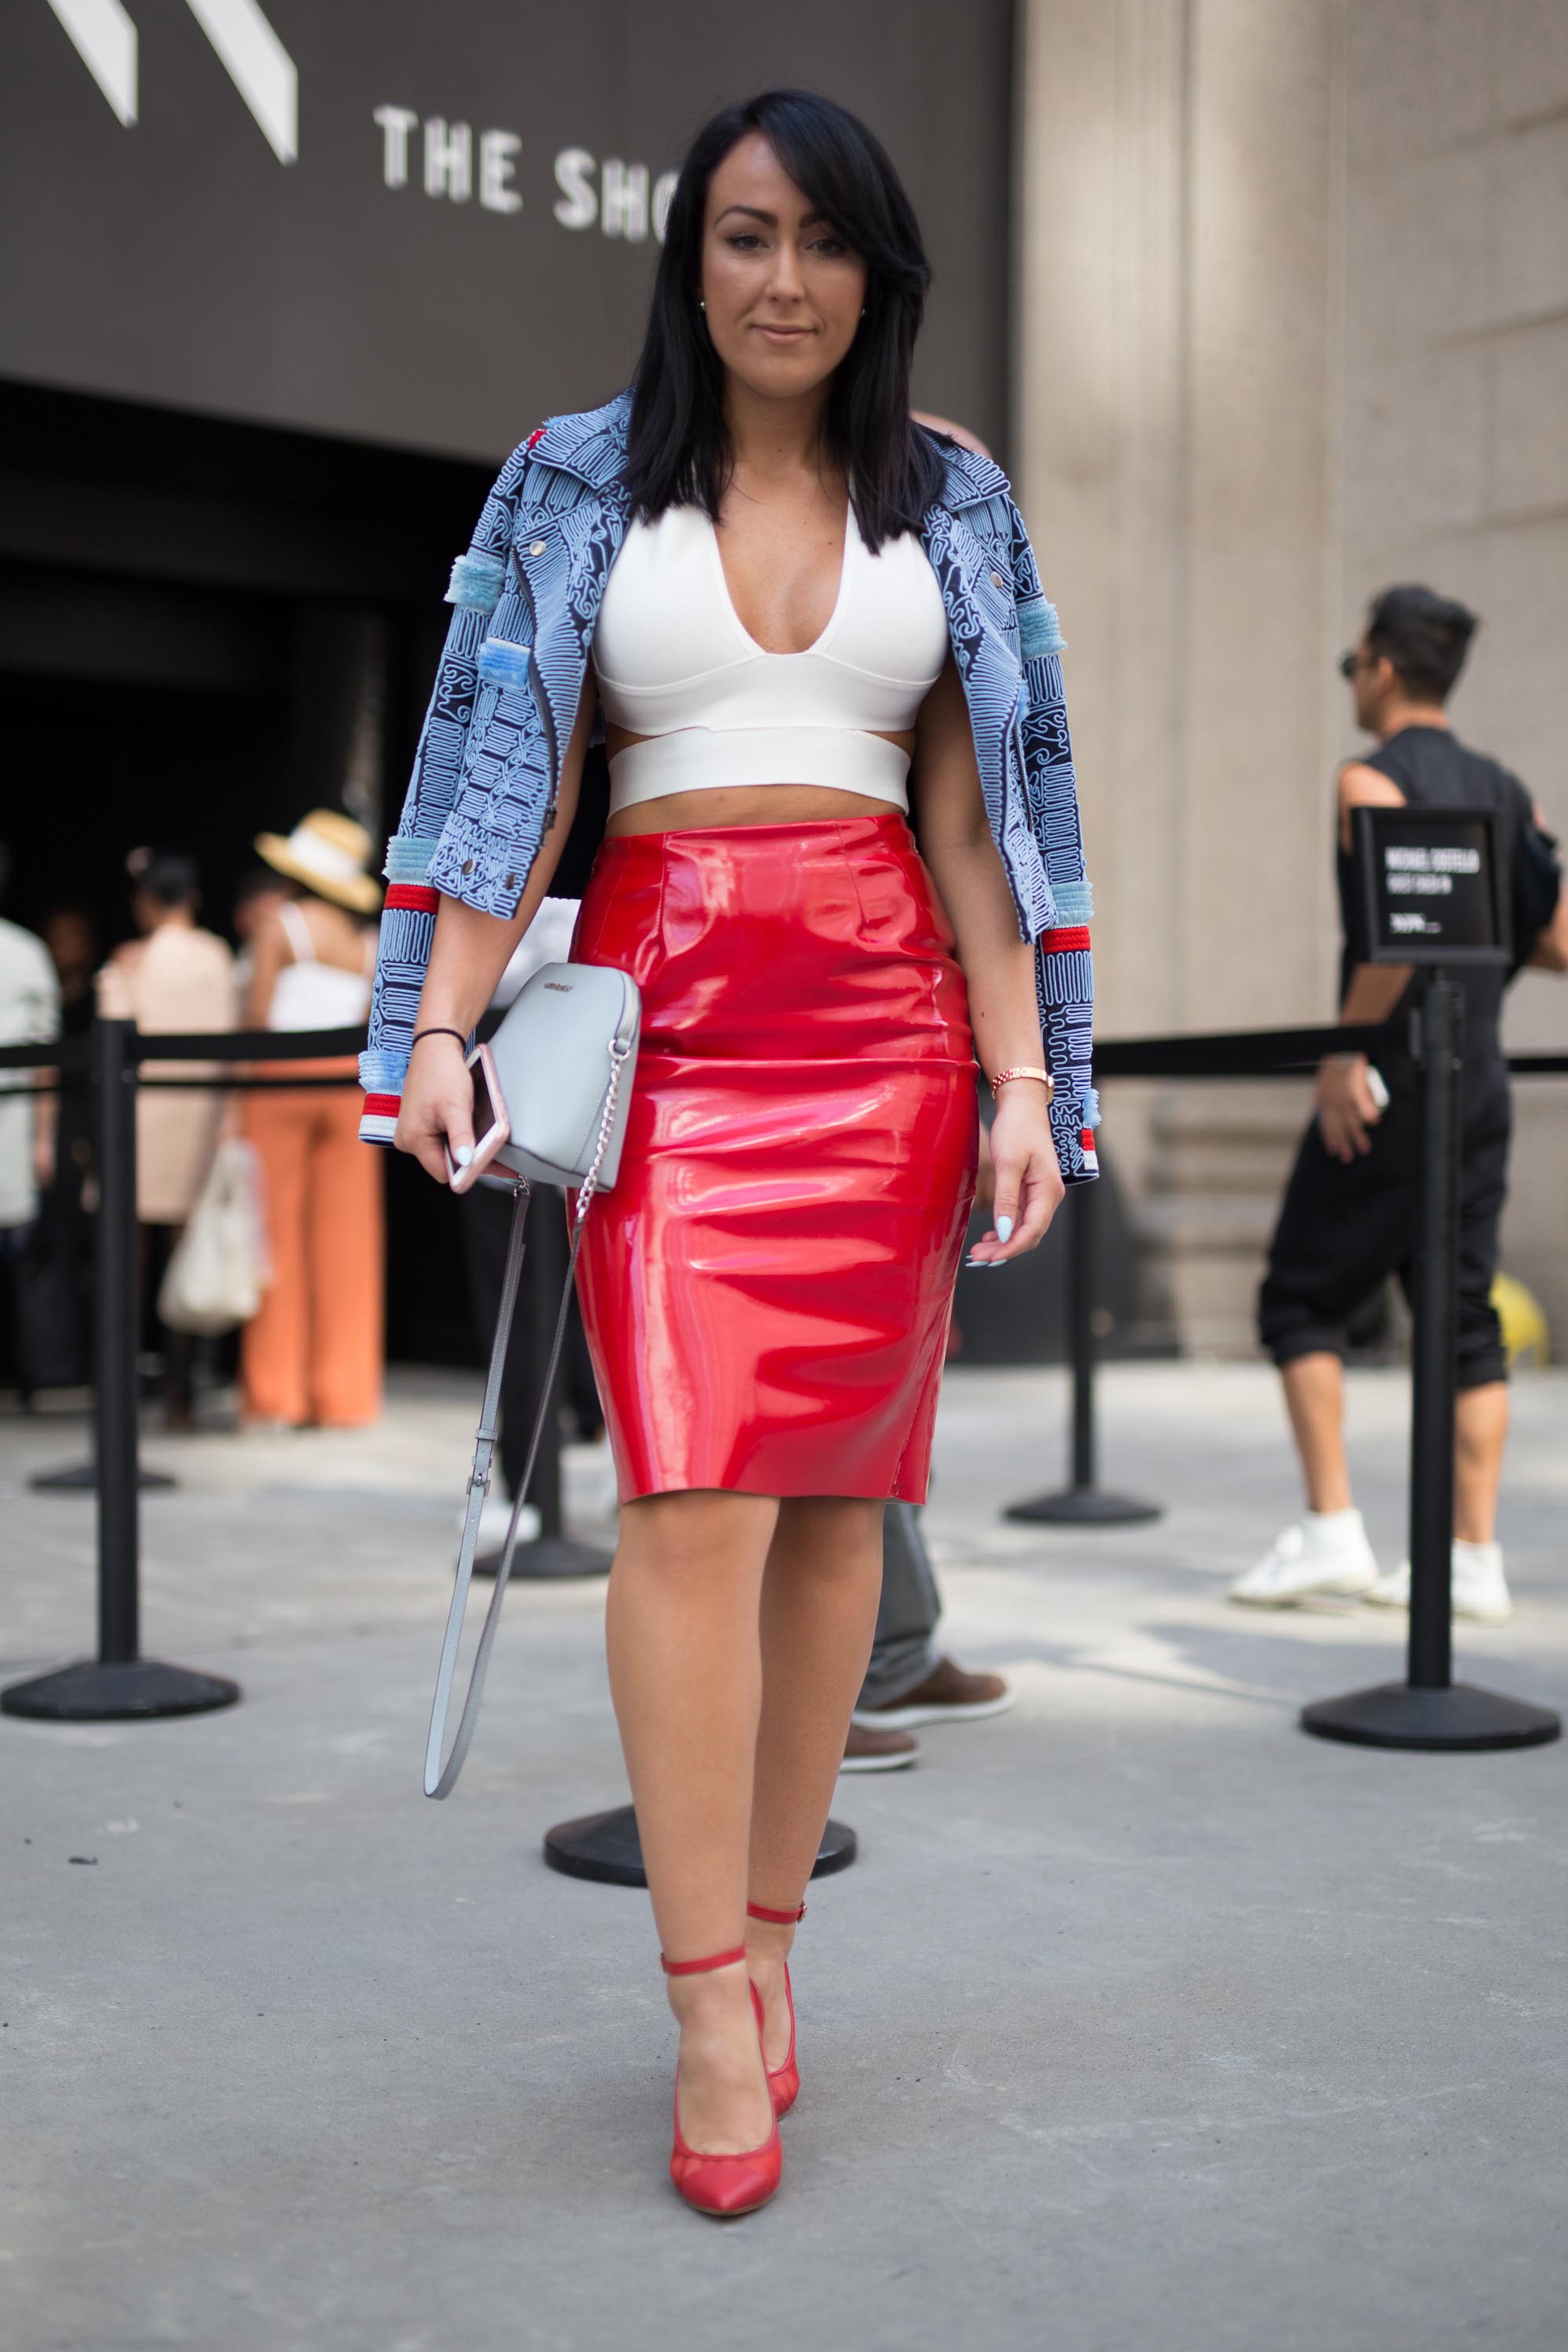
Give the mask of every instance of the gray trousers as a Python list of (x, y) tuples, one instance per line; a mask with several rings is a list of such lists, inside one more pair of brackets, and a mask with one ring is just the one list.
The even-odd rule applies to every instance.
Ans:
[(890, 1501), (885, 1506), (882, 1588), (870, 1662), (858, 1704), (862, 1708), (894, 1703), (917, 1687), (939, 1663), (934, 1636), (941, 1613), (940, 1597), (916, 1506)]

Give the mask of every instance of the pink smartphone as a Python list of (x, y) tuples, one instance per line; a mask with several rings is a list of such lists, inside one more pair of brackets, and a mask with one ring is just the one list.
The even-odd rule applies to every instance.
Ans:
[(510, 1126), (493, 1058), (487, 1044), (475, 1046), (465, 1060), (473, 1080), (475, 1147), (473, 1158), (466, 1167), (458, 1167), (448, 1147), (446, 1153), (449, 1187), (455, 1193), (468, 1191), (510, 1138)]

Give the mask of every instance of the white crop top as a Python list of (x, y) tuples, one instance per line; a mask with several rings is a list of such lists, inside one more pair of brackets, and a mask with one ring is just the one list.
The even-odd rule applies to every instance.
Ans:
[(361, 972), (328, 964), (319, 960), (310, 929), (298, 907), (287, 899), (279, 904), (279, 920), (292, 951), (293, 961), (281, 966), (276, 977), (266, 1024), (273, 1031), (304, 1030), (354, 1026), (363, 1021), (370, 1008), (374, 952), (374, 936), (366, 934), (366, 966)]
[(908, 755), (880, 736), (908, 730), (948, 656), (949, 635), (941, 592), (919, 539), (907, 533), (869, 554), (849, 509), (837, 600), (826, 627), (813, 646), (795, 654), (770, 654), (744, 630), (729, 594), (714, 526), (702, 509), (683, 506), (632, 526), (606, 581), (595, 635), (594, 657), (604, 710), (610, 724), (651, 740), (625, 748), (611, 762), (611, 811), (668, 793), (727, 786), (791, 782), (830, 786), (907, 807)]

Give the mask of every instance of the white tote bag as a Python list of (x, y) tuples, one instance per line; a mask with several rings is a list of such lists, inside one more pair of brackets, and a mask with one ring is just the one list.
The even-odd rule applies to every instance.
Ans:
[(261, 1211), (258, 1170), (253, 1147), (240, 1139), (222, 1142), (183, 1234), (170, 1259), (160, 1291), (157, 1309), (163, 1324), (174, 1330), (198, 1335), (220, 1334), (249, 1320), (257, 1313), (270, 1274)]

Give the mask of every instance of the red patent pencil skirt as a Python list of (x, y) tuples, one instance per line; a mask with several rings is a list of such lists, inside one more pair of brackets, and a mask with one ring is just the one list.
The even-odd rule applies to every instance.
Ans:
[(580, 913), (574, 956), (629, 971), (642, 992), (641, 1045), (618, 1183), (591, 1207), (577, 1270), (582, 1308), (624, 1499), (685, 1488), (923, 1500), (953, 1285), (973, 1196), (977, 1145), (974, 1065), (964, 982), (946, 922), (901, 814), (844, 821), (702, 829), (611, 838), (601, 848)]

